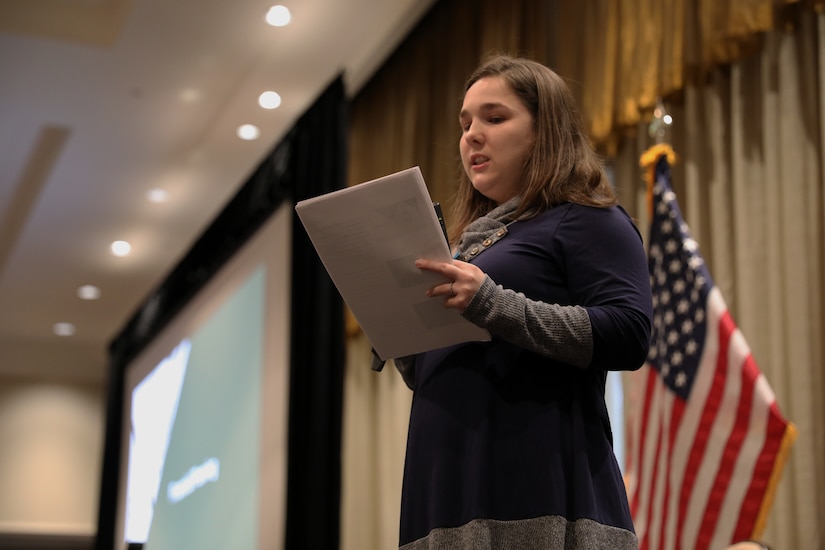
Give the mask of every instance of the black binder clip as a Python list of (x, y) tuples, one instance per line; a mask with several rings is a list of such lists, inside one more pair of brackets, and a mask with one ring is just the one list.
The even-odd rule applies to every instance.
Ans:
[(385, 365), (386, 361), (380, 358), (376, 352), (373, 347), (372, 351), (372, 355), (371, 368), (373, 371), (380, 372), (382, 371)]

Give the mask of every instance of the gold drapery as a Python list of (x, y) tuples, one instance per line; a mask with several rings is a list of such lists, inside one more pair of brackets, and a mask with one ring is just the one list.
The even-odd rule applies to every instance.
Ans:
[(773, 0), (671, 0), (665, 2), (654, 0), (579, 0), (555, 3), (554, 68), (570, 82), (588, 122), (591, 137), (598, 149), (609, 155), (615, 154), (623, 137), (634, 132), (638, 123), (649, 118), (658, 97), (666, 97), (681, 93), (686, 83), (701, 84), (713, 69), (756, 53), (760, 50), (765, 32), (788, 25), (802, 12), (812, 17), (814, 10), (822, 10), (823, 1)]

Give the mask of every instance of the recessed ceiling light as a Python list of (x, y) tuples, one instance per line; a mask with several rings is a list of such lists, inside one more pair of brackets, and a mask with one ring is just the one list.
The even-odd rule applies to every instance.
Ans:
[(268, 24), (278, 27), (287, 25), (291, 19), (291, 15), (289, 9), (282, 5), (275, 5), (270, 8), (267, 13), (265, 18)]
[(281, 98), (279, 94), (273, 91), (264, 91), (259, 97), (259, 105), (266, 109), (274, 109), (280, 106), (281, 102)]
[(78, 297), (84, 300), (94, 300), (99, 298), (101, 294), (100, 289), (94, 285), (86, 284), (78, 287), (77, 291)]
[(187, 103), (192, 103), (196, 102), (200, 100), (202, 95), (198, 89), (190, 88), (189, 89), (185, 89), (179, 92), (179, 97), (182, 102)]
[(131, 250), (131, 245), (125, 241), (119, 240), (113, 242), (110, 247), (112, 254), (121, 257), (125, 256), (129, 254)]
[(243, 124), (238, 128), (237, 133), (238, 137), (244, 140), (253, 140), (257, 139), (260, 135), (260, 131), (258, 127), (254, 125), (250, 124)]
[(55, 335), (62, 336), (71, 336), (75, 334), (76, 330), (75, 326), (71, 323), (65, 322), (58, 322), (53, 325), (53, 331)]
[(163, 189), (155, 188), (148, 191), (146, 196), (148, 201), (155, 203), (165, 203), (168, 197), (168, 193)]

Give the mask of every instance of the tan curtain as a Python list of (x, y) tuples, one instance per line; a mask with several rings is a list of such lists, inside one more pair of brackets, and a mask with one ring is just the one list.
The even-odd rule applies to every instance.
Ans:
[[(434, 199), (449, 207), (457, 174), (458, 109), (463, 82), (482, 56), (493, 50), (524, 54), (553, 66), (573, 86), (598, 148), (615, 157), (614, 170), (623, 200), (644, 231), (647, 223), (638, 157), (650, 143), (645, 128), (657, 96), (663, 96), (677, 121), (670, 139), (681, 159), (673, 174), (681, 206), (715, 279), (788, 418), (798, 425), (799, 436), (778, 492), (764, 538), (778, 549), (825, 548), (825, 382), (823, 374), (825, 313), (822, 286), (825, 281), (825, 187), (822, 167), (825, 120), (825, 22), (814, 11), (822, 2), (782, 0), (653, 0), (481, 1), (441, 0), (352, 102), (349, 184), (354, 184), (419, 164)], [(369, 343), (351, 322), (345, 390), (342, 508), (342, 549), (385, 549), (397, 544), (400, 485), (411, 394), (390, 364), (379, 374), (370, 371)]]
[(688, 82), (701, 83), (713, 68), (742, 58), (759, 51), (765, 31), (784, 25), (788, 16), (798, 11), (810, 13), (821, 6), (821, 2), (786, 0), (611, 0), (579, 0), (554, 3), (555, 19), (559, 24), (554, 33), (555, 68), (570, 81), (588, 121), (591, 136), (599, 150), (614, 155), (624, 136), (635, 131), (636, 123), (648, 118), (658, 97), (678, 94)]
[[(781, 410), (800, 430), (782, 477), (763, 539), (777, 549), (825, 548), (825, 414), (824, 347), (825, 325), (825, 183), (823, 139), (825, 94), (825, 18), (821, 15), (800, 17), (793, 28), (765, 35), (763, 53), (710, 73), (706, 86), (687, 86), (681, 103), (667, 106), (676, 120), (669, 140), (682, 159), (673, 170), (675, 190), (689, 226), (757, 362), (775, 392)], [(636, 139), (624, 144), (614, 166), (625, 204), (634, 209), (643, 228), (648, 228), (638, 162), (643, 149), (651, 144), (641, 124)]]

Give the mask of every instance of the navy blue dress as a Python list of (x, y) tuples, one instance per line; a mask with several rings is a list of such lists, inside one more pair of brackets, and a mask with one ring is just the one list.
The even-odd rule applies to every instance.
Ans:
[(646, 358), (650, 335), (651, 295), (644, 249), (638, 230), (621, 207), (602, 209), (564, 203), (531, 219), (508, 224), (505, 236), (471, 260), (499, 286), (525, 294), (526, 298), (551, 304), (584, 306), (592, 328), (592, 359), (585, 369), (513, 345), (493, 334), (493, 341), (458, 345), (421, 354), (415, 360), (414, 395), (409, 428), (403, 486), (400, 545), (410, 548), (632, 548), (636, 546), (623, 480), (613, 452), (611, 429), (604, 397), (607, 370), (637, 370)]

